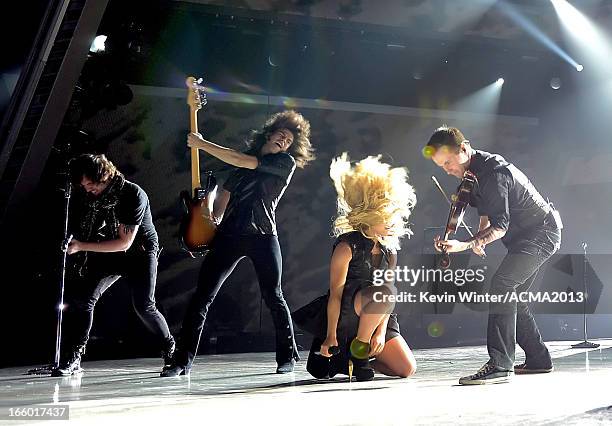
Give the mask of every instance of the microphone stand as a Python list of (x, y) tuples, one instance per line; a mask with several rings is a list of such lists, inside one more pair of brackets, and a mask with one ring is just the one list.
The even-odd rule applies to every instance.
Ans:
[(600, 344), (589, 342), (587, 338), (587, 328), (586, 305), (586, 301), (588, 296), (587, 289), (586, 279), (587, 263), (587, 243), (582, 241), (583, 255), (583, 287), (584, 291), (583, 304), (583, 324), (584, 340), (579, 343), (571, 345), (572, 348), (577, 349), (591, 349), (596, 348), (600, 346)]
[(73, 235), (68, 235), (69, 213), (72, 186), (70, 176), (69, 166), (67, 166), (65, 174), (65, 182), (62, 190), (64, 194), (64, 228), (63, 239), (61, 249), (62, 254), (61, 259), (61, 264), (59, 284), (60, 291), (58, 303), (56, 306), (57, 312), (56, 338), (54, 363), (49, 365), (29, 370), (27, 374), (51, 374), (54, 369), (59, 367), (61, 347), (62, 325), (64, 303), (64, 296), (67, 256), (67, 251), (68, 245)]

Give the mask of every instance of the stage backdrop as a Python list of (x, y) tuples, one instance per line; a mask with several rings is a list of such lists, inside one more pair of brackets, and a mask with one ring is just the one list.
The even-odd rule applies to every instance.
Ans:
[[(346, 151), (353, 160), (376, 154), (393, 165), (408, 167), (418, 200), (411, 219), (414, 236), (404, 241), (398, 264), (420, 265), (429, 262), (422, 254), (431, 252), (431, 228), (445, 225), (449, 207), (429, 179), (435, 174), (448, 192), (454, 191), (458, 181), (446, 176), (420, 153), (433, 129), (444, 123), (461, 128), (474, 147), (502, 154), (524, 171), (544, 194), (564, 200), (559, 178), (565, 166), (557, 153), (542, 141), (539, 121), (535, 118), (485, 115), (446, 110), (422, 109), (237, 94), (208, 93), (209, 102), (200, 113), (200, 131), (207, 140), (241, 150), (251, 128), (259, 127), (269, 114), (287, 108), (297, 108), (312, 124), (312, 144), (317, 148), (318, 159), (304, 170), (298, 169), (277, 210), (278, 227), (283, 253), (283, 289), (290, 308), (294, 310), (326, 291), (328, 284), (328, 267), (332, 244), (331, 226), (335, 211), (335, 193), (328, 175), (330, 159)], [(100, 113), (87, 122), (84, 130), (94, 136), (98, 150), (107, 153), (129, 179), (141, 185), (149, 195), (155, 223), (164, 249), (160, 259), (157, 299), (173, 330), (177, 332), (188, 301), (194, 290), (201, 260), (189, 258), (178, 246), (178, 229), (182, 214), (178, 194), (190, 185), (189, 152), (185, 144), (189, 121), (184, 89), (134, 86), (135, 99), (127, 106)], [(262, 304), (252, 266), (245, 259), (239, 266), (220, 292), (212, 309), (202, 342), (202, 351), (273, 349), (273, 329), (267, 309)], [(407, 341), (414, 346), (454, 345), (484, 342), (486, 319), (482, 311), (456, 315), (416, 313), (402, 316), (400, 321)], [(147, 336), (130, 308), (127, 288), (119, 282), (102, 300), (97, 308), (93, 339), (129, 341)], [(566, 324), (562, 327), (555, 319), (543, 334), (549, 338), (574, 338), (579, 326)], [(201, 154), (202, 170), (213, 170), (221, 184), (231, 170), (206, 154)], [(572, 217), (564, 217), (567, 229), (583, 226)], [(470, 212), (466, 221), (477, 226), (476, 213)], [(488, 249), (493, 253), (504, 252), (498, 243)], [(302, 345), (307, 344), (308, 336), (303, 335), (298, 338)], [(573, 246), (568, 253), (578, 252)]]

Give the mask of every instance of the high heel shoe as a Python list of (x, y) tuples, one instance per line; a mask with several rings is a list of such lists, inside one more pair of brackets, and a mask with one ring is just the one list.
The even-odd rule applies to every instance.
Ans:
[(358, 359), (352, 356), (349, 362), (349, 380), (351, 381), (353, 376), (357, 381), (369, 381), (373, 380), (375, 373), (374, 369), (370, 366), (369, 359)]
[(351, 382), (353, 375), (357, 381), (369, 381), (373, 379), (375, 374), (374, 370), (370, 365), (368, 355), (370, 351), (370, 344), (354, 338), (350, 345), (350, 352), (351, 354), (349, 362), (349, 379)]

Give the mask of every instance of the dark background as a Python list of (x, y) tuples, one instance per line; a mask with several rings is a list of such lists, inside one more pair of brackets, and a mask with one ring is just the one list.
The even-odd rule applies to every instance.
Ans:
[[(432, 265), (430, 240), (447, 218), (447, 206), (429, 179), (435, 173), (448, 191), (457, 185), (421, 156), (421, 149), (431, 132), (442, 123), (459, 126), (475, 147), (500, 153), (524, 171), (545, 196), (553, 200), (565, 219), (562, 254), (581, 254), (580, 242), (588, 241), (589, 253), (597, 254), (589, 281), (597, 285), (600, 305), (590, 323), (593, 336), (610, 336), (608, 279), (610, 182), (612, 86), (593, 70), (588, 57), (565, 43), (555, 12), (548, 1), (505, 1), (586, 67), (581, 74), (510, 19), (498, 2), (412, 1), (151, 1), (145, 2), (111, 0), (97, 34), (108, 34), (105, 53), (89, 56), (35, 197), (16, 227), (23, 230), (22, 238), (4, 242), (2, 332), (8, 349), (0, 357), (1, 364), (24, 364), (52, 360), (55, 335), (55, 305), (62, 220), (61, 168), (67, 157), (80, 152), (105, 152), (127, 176), (147, 190), (164, 252), (160, 260), (157, 300), (175, 333), (195, 284), (199, 261), (187, 258), (176, 243), (181, 212), (177, 193), (189, 186), (189, 160), (184, 141), (188, 126), (184, 81), (188, 75), (204, 76), (210, 102), (200, 114), (201, 132), (215, 142), (241, 149), (249, 129), (259, 126), (268, 114), (287, 107), (297, 107), (311, 122), (319, 161), (295, 175), (278, 209), (279, 230), (284, 260), (284, 291), (292, 311), (325, 291), (331, 245), (331, 222), (335, 212), (335, 196), (328, 174), (329, 161), (346, 150), (356, 159), (381, 153), (386, 161), (409, 168), (419, 201), (412, 217), (414, 236), (404, 243), (399, 265)], [(273, 330), (267, 310), (262, 306), (251, 267), (245, 260), (229, 280), (212, 308), (201, 346), (203, 352), (273, 350)], [(99, 302), (88, 357), (152, 356), (157, 351), (131, 308), (126, 283), (117, 283)], [(432, 307), (416, 312), (402, 307), (401, 323), (404, 336), (412, 347), (432, 347), (483, 343), (487, 317), (481, 312), (448, 313), (443, 307)], [(21, 24), (3, 26), (5, 49), (1, 59), (0, 112), (5, 108), (46, 6), (45, 1), (26, 2), (2, 17)], [(582, 316), (562, 313), (540, 315), (544, 339), (581, 340)], [(541, 286), (579, 288), (582, 284), (581, 261), (573, 256), (574, 267), (562, 277), (543, 270)], [(459, 102), (502, 76), (505, 80), (497, 108), (488, 109), (485, 98), (469, 106)], [(612, 10), (608, 2), (573, 2), (604, 28), (610, 28)], [(223, 180), (229, 170), (203, 154), (202, 165)], [(551, 90), (550, 79), (561, 78), (561, 90)], [(299, 335), (299, 344), (308, 345), (308, 335)], [(471, 211), (467, 221), (476, 225), (476, 215)], [(489, 251), (504, 253), (498, 243)], [(491, 256), (492, 267), (500, 257)]]

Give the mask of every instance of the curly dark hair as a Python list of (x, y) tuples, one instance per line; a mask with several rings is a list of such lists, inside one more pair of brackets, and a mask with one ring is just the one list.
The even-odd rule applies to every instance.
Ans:
[(287, 110), (285, 111), (276, 113), (268, 118), (260, 130), (253, 131), (247, 143), (248, 148), (247, 153), (253, 155), (258, 155), (262, 146), (266, 143), (269, 136), (279, 129), (284, 128), (292, 132), (294, 139), (288, 150), (289, 153), (294, 157), (297, 167), (304, 168), (307, 164), (315, 159), (314, 149), (310, 142), (310, 122), (299, 113), (293, 110)]
[(96, 183), (106, 182), (108, 180), (113, 178), (120, 173), (112, 162), (103, 154), (82, 154), (70, 160), (70, 170), (71, 180), (75, 187), (79, 185), (83, 176)]

